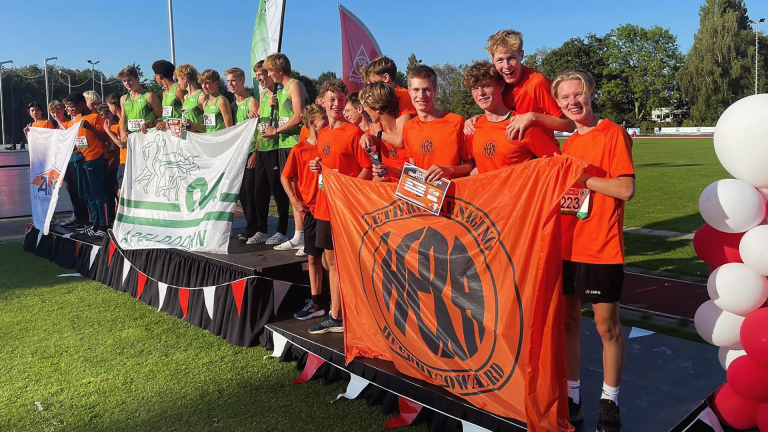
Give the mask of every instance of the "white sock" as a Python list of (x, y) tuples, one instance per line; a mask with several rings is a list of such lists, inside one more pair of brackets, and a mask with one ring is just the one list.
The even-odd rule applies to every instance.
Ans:
[(572, 399), (574, 403), (578, 404), (580, 400), (580, 391), (579, 393), (580, 385), (580, 380), (573, 381), (571, 380), (567, 380), (568, 397)]
[(601, 399), (605, 399), (613, 401), (618, 406), (618, 401), (619, 387), (614, 387), (607, 385), (605, 382), (603, 383)]
[(304, 243), (304, 232), (305, 231), (301, 230), (299, 231), (295, 231), (293, 238), (290, 240), (292, 244), (299, 244)]

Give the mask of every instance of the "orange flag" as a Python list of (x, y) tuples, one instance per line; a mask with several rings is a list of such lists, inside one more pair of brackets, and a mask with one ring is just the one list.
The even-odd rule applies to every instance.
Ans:
[(347, 362), (359, 356), (392, 360), (399, 371), (442, 387), (488, 412), (525, 421), (531, 431), (569, 431), (565, 372), (560, 247), (560, 199), (583, 171), (584, 162), (567, 156), (536, 160), (479, 176), (454, 180), (439, 217), (393, 197), (397, 185), (362, 181), (326, 170), (322, 173), (329, 200), (343, 306), (345, 346)]

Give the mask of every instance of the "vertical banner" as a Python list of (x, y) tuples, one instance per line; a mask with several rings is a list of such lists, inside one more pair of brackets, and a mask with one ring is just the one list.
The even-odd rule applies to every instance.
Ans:
[(186, 139), (175, 137), (168, 131), (151, 130), (147, 133), (134, 133), (129, 136), (127, 161), (119, 205), (114, 227), (114, 235), (120, 249), (177, 248), (189, 251), (227, 253), (230, 231), (249, 147), (257, 125), (257, 119), (251, 119), (237, 125), (214, 133), (188, 133)]
[(46, 236), (49, 232), (49, 224), (54, 214), (59, 192), (75, 143), (80, 126), (79, 122), (66, 130), (62, 130), (42, 128), (31, 128), (28, 136), (30, 164), (30, 190), (33, 224)]
[(339, 11), (341, 27), (342, 45), (343, 75), (343, 81), (347, 86), (350, 93), (357, 91), (363, 88), (362, 71), (363, 67), (370, 63), (370, 60), (381, 55), (381, 49), (372, 34), (362, 21), (344, 6), (339, 3)]
[(252, 41), (251, 62), (251, 72), (253, 88), (258, 90), (259, 86), (256, 81), (253, 69), (256, 63), (264, 59), (270, 54), (279, 52), (282, 32), (285, 0), (260, 0), (255, 22)]
[(563, 301), (561, 287), (562, 262), (560, 250), (560, 199), (581, 174), (584, 164), (573, 158), (561, 156), (536, 160), (482, 175), (454, 180), (438, 216), (394, 196), (396, 184), (365, 181), (324, 171), (324, 186), (328, 194), (343, 305), (346, 362), (359, 356), (391, 360), (400, 372), (437, 385), (482, 409), (500, 415), (525, 421), (536, 431), (569, 431), (565, 373)]

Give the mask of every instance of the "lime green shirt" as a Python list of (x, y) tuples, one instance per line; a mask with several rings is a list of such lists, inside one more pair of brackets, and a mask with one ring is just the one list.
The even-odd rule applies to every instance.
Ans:
[(218, 100), (222, 97), (220, 95), (212, 99), (210, 98), (206, 101), (204, 109), (204, 118), (205, 132), (208, 133), (220, 130), (225, 129), (225, 125), (223, 120), (223, 116), (218, 106)]
[[(235, 100), (234, 108), (234, 112), (235, 124), (238, 124), (248, 120), (249, 108), (249, 104), (253, 96), (249, 96), (239, 103)], [(249, 148), (249, 153), (254, 151), (256, 147), (257, 139), (257, 135), (255, 132)]]
[(156, 119), (156, 116), (151, 106), (147, 101), (147, 96), (145, 92), (135, 99), (131, 98), (130, 93), (126, 96), (124, 104), (125, 116), (128, 132), (134, 132), (138, 131), (144, 122)]
[(269, 126), (272, 120), (270, 117), (270, 112), (271, 108), (269, 104), (271, 98), (266, 91), (261, 96), (261, 101), (259, 111), (258, 138), (258, 151), (271, 151), (279, 148), (279, 143), (278, 138), (275, 137), (267, 139), (261, 137), (261, 133), (265, 131), (266, 127)]
[(181, 118), (181, 113), (182, 103), (176, 96), (176, 91), (179, 83), (174, 83), (171, 88), (167, 90), (165, 95), (162, 99), (162, 119), (166, 120), (169, 118)]
[(193, 95), (186, 94), (182, 107), (187, 109), (186, 119), (188, 119), (192, 123), (203, 124), (204, 120), (203, 115), (203, 111), (199, 105), (199, 98), (202, 93), (202, 90), (199, 90)]
[[(291, 98), (290, 100), (288, 89), (295, 80), (291, 80), (285, 88), (281, 88), (277, 93), (279, 111), (278, 116), (278, 125), (281, 126), (289, 121), (294, 113)], [(301, 127), (301, 125), (297, 125), (289, 130), (279, 134), (279, 148), (291, 148), (298, 143)]]

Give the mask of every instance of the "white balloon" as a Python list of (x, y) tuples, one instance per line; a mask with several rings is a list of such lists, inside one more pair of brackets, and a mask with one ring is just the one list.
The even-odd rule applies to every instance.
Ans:
[(722, 310), (716, 306), (711, 299), (701, 305), (697, 310), (694, 317), (694, 321), (695, 327), (699, 335), (710, 344), (722, 347), (732, 347), (740, 344), (740, 329), (745, 317)]
[(766, 113), (768, 113), (768, 94), (760, 94), (746, 97), (736, 102), (726, 109), (718, 120), (714, 135), (714, 145), (717, 156), (724, 168), (734, 177), (760, 188), (768, 188), (768, 140), (768, 122), (766, 122)]
[(727, 370), (733, 360), (744, 355), (746, 355), (746, 351), (742, 349), (736, 349), (720, 348), (718, 354), (719, 361), (724, 370), (728, 371)]
[(744, 264), (757, 273), (768, 276), (768, 225), (761, 225), (751, 229), (745, 233), (740, 242), (739, 247), (739, 252)]
[(707, 282), (707, 288), (709, 296), (714, 302), (716, 306), (725, 311), (744, 316), (763, 306), (768, 298), (768, 278), (752, 270), (743, 263), (727, 263), (714, 270), (710, 275)]
[(766, 202), (760, 193), (748, 183), (734, 179), (724, 179), (712, 183), (705, 188), (699, 199), (699, 210), (705, 221), (714, 228), (722, 232), (731, 233), (738, 233), (746, 231), (762, 223), (766, 214)]

